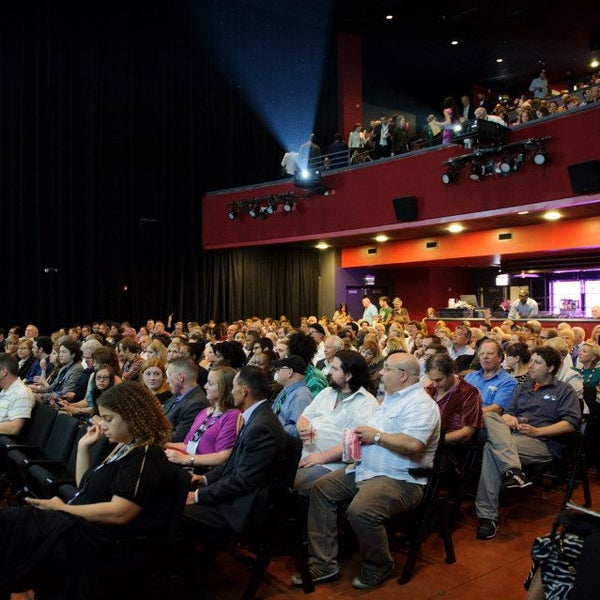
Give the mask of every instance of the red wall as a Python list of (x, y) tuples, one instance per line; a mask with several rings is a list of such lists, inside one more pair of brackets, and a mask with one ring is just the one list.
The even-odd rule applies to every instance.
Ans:
[(342, 133), (347, 143), (349, 133), (353, 130), (355, 122), (363, 123), (362, 88), (362, 41), (360, 37), (342, 33), (338, 37), (338, 82), (339, 114), (338, 131)]
[(444, 186), (439, 179), (445, 169), (444, 162), (447, 158), (461, 154), (462, 148), (457, 146), (441, 147), (398, 158), (371, 163), (367, 166), (325, 175), (324, 183), (335, 192), (326, 196), (317, 196), (298, 202), (297, 208), (288, 215), (277, 214), (264, 220), (254, 220), (245, 215), (234, 222), (227, 218), (227, 205), (232, 201), (297, 190), (288, 182), (207, 195), (203, 198), (203, 248), (210, 249), (332, 238), (350, 233), (366, 233), (413, 226), (417, 223), (398, 223), (394, 213), (392, 198), (416, 195), (419, 220), (440, 220), (481, 210), (488, 210), (567, 198), (573, 195), (567, 169), (569, 165), (598, 158), (600, 154), (600, 106), (541, 121), (510, 131), (507, 143), (532, 137), (552, 136), (547, 145), (550, 158), (549, 165), (540, 168), (528, 162), (516, 175), (506, 178), (492, 177), (475, 184), (468, 179), (466, 169), (456, 183)]

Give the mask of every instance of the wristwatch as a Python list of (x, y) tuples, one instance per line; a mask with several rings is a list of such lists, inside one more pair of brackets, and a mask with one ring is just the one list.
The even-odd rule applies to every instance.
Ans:
[(381, 433), (379, 432), (375, 434), (373, 438), (373, 443), (377, 445), (379, 445), (381, 436)]

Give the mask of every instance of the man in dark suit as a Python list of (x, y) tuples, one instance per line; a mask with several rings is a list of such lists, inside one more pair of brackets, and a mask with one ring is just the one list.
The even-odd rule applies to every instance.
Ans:
[(164, 407), (167, 416), (173, 427), (171, 442), (182, 442), (187, 434), (195, 418), (202, 409), (208, 406), (206, 395), (201, 386), (197, 384), (198, 366), (189, 358), (180, 357), (172, 361), (167, 368), (167, 380), (173, 396), (165, 402)]
[(462, 107), (461, 110), (460, 121), (471, 120), (475, 118), (474, 112), (475, 108), (471, 103), (470, 97), (464, 94), (461, 98)]
[(269, 384), (268, 376), (258, 367), (246, 366), (235, 376), (232, 391), (236, 408), (242, 411), (244, 424), (228, 461), (198, 478), (199, 489), (190, 493), (183, 517), (183, 528), (195, 538), (208, 542), (217, 542), (243, 532), (261, 506), (260, 500), (269, 483), (280, 479), (283, 474), (286, 456), (286, 434), (279, 420), (266, 400)]

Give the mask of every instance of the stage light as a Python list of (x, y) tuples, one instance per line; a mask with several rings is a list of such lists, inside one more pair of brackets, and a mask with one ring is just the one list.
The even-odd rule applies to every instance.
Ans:
[(267, 204), (264, 209), (266, 215), (270, 216), (274, 214), (276, 212), (277, 208), (277, 199), (276, 197), (272, 197)]
[(469, 175), (469, 178), (474, 181), (479, 181), (481, 177), (485, 174), (485, 171), (484, 166), (478, 163), (473, 163), (471, 169), (471, 171)]
[(227, 217), (231, 220), (236, 220), (239, 214), (239, 210), (237, 206), (233, 205), (231, 205), (229, 210), (227, 214)]
[(319, 169), (311, 168), (306, 168), (297, 172), (294, 178), (294, 184), (297, 188), (313, 190), (322, 193), (328, 189), (322, 184), (321, 173)]
[(257, 203), (253, 202), (249, 202), (246, 206), (246, 211), (248, 215), (252, 218), (256, 218), (259, 216)]
[(441, 175), (441, 179), (444, 184), (448, 184), (452, 183), (457, 180), (458, 176), (458, 173), (453, 169), (448, 169), (446, 172)]
[(547, 161), (547, 156), (544, 150), (540, 149), (538, 149), (535, 153), (533, 157), (533, 162), (538, 166), (543, 166)]
[(287, 213), (291, 212), (294, 206), (294, 201), (290, 199), (285, 199), (282, 205), (282, 208), (283, 212), (287, 214)]
[(514, 167), (514, 162), (510, 157), (505, 157), (499, 164), (498, 168), (501, 175), (505, 176), (510, 174)]

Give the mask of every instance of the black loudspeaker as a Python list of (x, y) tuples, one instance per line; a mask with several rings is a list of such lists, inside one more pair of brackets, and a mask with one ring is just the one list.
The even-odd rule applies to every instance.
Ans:
[(594, 160), (568, 166), (568, 171), (573, 192), (577, 194), (591, 194), (600, 191), (600, 161)]
[(397, 198), (393, 200), (395, 214), (398, 221), (412, 221), (417, 219), (417, 198), (413, 196)]

